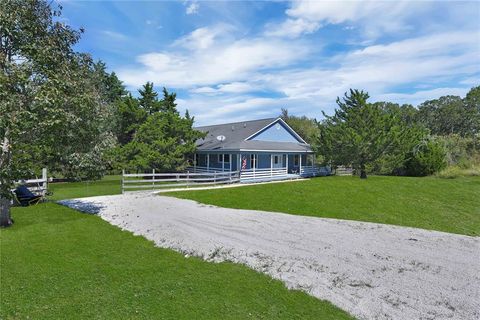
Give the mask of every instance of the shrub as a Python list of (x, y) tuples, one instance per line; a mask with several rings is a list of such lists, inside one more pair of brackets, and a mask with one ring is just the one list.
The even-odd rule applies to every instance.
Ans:
[(407, 159), (404, 165), (405, 174), (411, 176), (425, 176), (433, 174), (447, 167), (446, 152), (444, 145), (441, 141), (433, 139), (428, 139), (418, 146), (407, 156)]

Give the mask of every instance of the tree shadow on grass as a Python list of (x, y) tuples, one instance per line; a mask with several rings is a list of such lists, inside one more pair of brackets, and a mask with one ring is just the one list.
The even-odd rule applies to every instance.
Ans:
[(96, 215), (105, 207), (101, 205), (87, 200), (77, 199), (73, 199), (75, 200), (63, 200), (56, 202), (59, 204), (78, 211), (89, 214)]

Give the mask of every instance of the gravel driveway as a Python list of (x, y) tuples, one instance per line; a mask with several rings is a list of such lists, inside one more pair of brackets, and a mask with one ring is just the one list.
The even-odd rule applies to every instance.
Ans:
[(220, 208), (199, 204), (193, 201), (155, 195), (130, 193), (123, 195), (96, 197), (62, 201), (64, 205), (98, 214), (112, 224), (154, 241), (159, 247), (170, 248), (188, 255), (199, 256), (211, 261), (231, 261), (245, 264), (284, 282), (287, 287), (303, 290), (316, 297), (327, 300), (361, 319), (480, 319), (480, 239), (471, 237), (419, 229), (350, 221), (299, 216), (278, 213)]

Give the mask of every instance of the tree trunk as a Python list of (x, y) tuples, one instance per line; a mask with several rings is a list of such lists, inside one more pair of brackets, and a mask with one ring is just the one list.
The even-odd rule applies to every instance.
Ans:
[(10, 215), (10, 199), (2, 197), (0, 197), (0, 226), (3, 227), (7, 227), (13, 224), (13, 222)]
[(365, 165), (363, 164), (361, 164), (360, 173), (360, 178), (363, 179), (367, 179), (367, 173), (366, 175)]

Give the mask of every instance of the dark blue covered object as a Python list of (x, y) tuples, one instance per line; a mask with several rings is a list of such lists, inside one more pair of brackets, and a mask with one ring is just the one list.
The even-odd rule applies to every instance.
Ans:
[(20, 205), (24, 206), (28, 206), (33, 204), (37, 204), (42, 198), (42, 196), (33, 194), (25, 185), (19, 185), (14, 191), (16, 197)]

